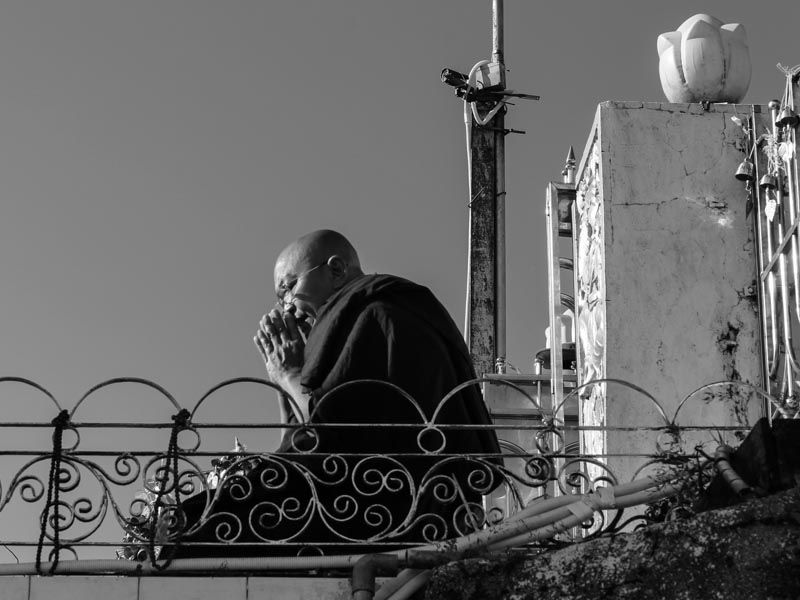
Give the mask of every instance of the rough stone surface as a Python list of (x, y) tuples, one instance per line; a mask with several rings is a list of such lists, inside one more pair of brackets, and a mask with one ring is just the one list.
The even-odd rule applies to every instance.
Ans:
[(603, 538), (527, 559), (510, 556), (493, 559), (472, 559), (451, 563), (435, 572), (424, 597), (430, 600), (496, 600), (599, 599), (715, 599), (736, 600), (800, 598), (800, 487), (789, 491), (723, 509), (703, 513), (691, 519), (660, 524), (632, 533)]

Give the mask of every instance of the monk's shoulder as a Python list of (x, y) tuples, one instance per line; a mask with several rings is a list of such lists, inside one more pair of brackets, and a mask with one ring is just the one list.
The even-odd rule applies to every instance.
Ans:
[(366, 304), (362, 311), (360, 318), (369, 319), (373, 319), (381, 323), (385, 323), (390, 324), (398, 321), (407, 322), (418, 320), (414, 311), (403, 305), (394, 301), (385, 299), (376, 299)]

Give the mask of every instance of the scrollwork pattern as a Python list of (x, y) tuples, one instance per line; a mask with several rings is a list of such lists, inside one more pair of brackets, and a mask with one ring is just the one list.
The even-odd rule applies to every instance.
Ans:
[[(409, 439), (417, 439), (417, 451), (379, 454), (317, 452), (316, 443), (278, 453), (248, 452), (238, 441), (231, 453), (203, 447), (204, 426), (189, 424), (198, 444), (178, 448), (174, 464), (166, 451), (168, 438), (162, 424), (152, 424), (153, 430), (164, 432), (162, 448), (120, 448), (115, 451), (91, 449), (81, 440), (63, 452), (55, 484), (59, 490), (58, 515), (52, 505), (44, 518), (46, 554), (53, 553), (56, 538), (61, 549), (95, 556), (118, 543), (118, 557), (141, 561), (149, 557), (151, 538), (156, 556), (167, 544), (191, 555), (231, 552), (243, 547), (252, 552), (304, 554), (359, 549), (371, 544), (393, 547), (448, 540), (499, 522), (531, 503), (552, 495), (586, 494), (619, 482), (608, 459), (582, 436), (583, 444), (567, 443), (567, 425), (543, 413), (537, 427), (528, 427), (532, 451), (505, 441), (501, 458), (445, 452), (448, 427), (423, 414)], [(692, 424), (690, 437), (679, 422), (685, 403), (735, 402), (742, 423), (726, 432), (726, 441), (740, 439), (751, 423), (749, 407), (763, 401), (763, 392), (745, 389), (746, 384), (730, 382), (707, 386), (688, 396), (672, 417), (667, 416), (655, 400), (642, 391), (639, 401), (651, 401), (656, 421), (664, 424), (651, 430), (652, 453), (642, 459), (642, 469), (677, 468), (696, 457), (696, 424)], [(15, 513), (39, 515), (44, 506), (52, 451), (46, 447), (36, 456), (20, 451), (18, 468), (0, 473), (0, 518), (14, 518)], [(605, 511), (564, 537), (586, 537), (651, 518), (644, 514), (622, 519), (622, 511)], [(326, 440), (326, 424), (304, 423), (296, 427), (303, 440)], [(1, 541), (32, 552), (39, 520), (35, 515), (26, 540), (22, 535)], [(591, 404), (592, 388), (605, 388), (608, 380), (598, 380), (575, 393)], [(717, 440), (720, 430), (709, 423), (708, 439)], [(107, 426), (110, 440), (121, 425), (113, 422)], [(503, 503), (483, 501), (495, 495), (506, 499)], [(76, 418), (72, 426), (80, 433), (81, 425)], [(681, 512), (671, 505), (669, 515)], [(202, 401), (209, 404), (218, 394)]]

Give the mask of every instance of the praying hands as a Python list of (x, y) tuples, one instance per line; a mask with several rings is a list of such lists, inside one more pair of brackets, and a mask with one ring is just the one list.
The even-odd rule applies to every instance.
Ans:
[[(291, 414), (300, 423), (308, 420), (308, 395), (301, 389), (300, 376), (304, 361), (305, 343), (311, 327), (307, 322), (297, 320), (291, 311), (280, 311), (276, 308), (262, 317), (254, 341), (265, 363), (268, 379), (283, 389), (294, 399), (297, 407), (287, 406), (285, 402), (281, 402), (281, 411), (284, 422), (291, 420)], [(299, 407), (300, 414), (296, 414)]]

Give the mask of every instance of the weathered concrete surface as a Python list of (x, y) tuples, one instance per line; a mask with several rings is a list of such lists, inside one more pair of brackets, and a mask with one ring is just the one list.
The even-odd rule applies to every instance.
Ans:
[(637, 532), (600, 539), (524, 560), (508, 557), (493, 560), (473, 559), (450, 564), (436, 571), (424, 596), (430, 600), (479, 600), (616, 599), (716, 599), (735, 600), (800, 598), (800, 487), (787, 492), (699, 515), (691, 519), (656, 525)]
[[(762, 415), (760, 398), (734, 397), (726, 393), (698, 394), (681, 407), (682, 398), (708, 383), (734, 380), (762, 386), (760, 332), (756, 298), (751, 289), (757, 277), (752, 215), (748, 215), (745, 186), (733, 176), (744, 155), (745, 134), (730, 118), (747, 119), (749, 106), (682, 104), (607, 102), (600, 104), (579, 171), (576, 201), (576, 324), (579, 335), (579, 384), (602, 378), (616, 378), (639, 385), (657, 400), (665, 414), (645, 396), (610, 384), (594, 390), (581, 403), (582, 425), (660, 427), (668, 420), (682, 426), (717, 427), (740, 426), (745, 414), (748, 428)], [(583, 451), (595, 454), (651, 454), (656, 452), (652, 435), (627, 432), (583, 432)], [(620, 457), (608, 460), (619, 481), (628, 481), (644, 460)], [(758, 131), (763, 131), (765, 114), (755, 106)], [(684, 451), (706, 440), (685, 438)]]
[(187, 577), (177, 576), (132, 577), (105, 575), (63, 575), (50, 577), (28, 576), (0, 576), (0, 600), (246, 600), (349, 600), (351, 596), (351, 585), (346, 577), (321, 577), (249, 576), (214, 577), (208, 574), (204, 576)]

